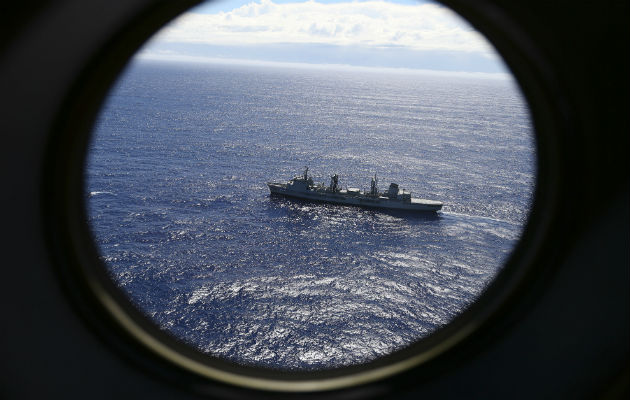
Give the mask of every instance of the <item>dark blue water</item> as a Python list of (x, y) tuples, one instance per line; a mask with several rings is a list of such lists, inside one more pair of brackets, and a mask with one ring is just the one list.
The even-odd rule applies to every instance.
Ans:
[[(112, 91), (97, 122), (89, 155), (86, 198), (90, 223), (110, 274), (140, 308), (164, 329), (207, 353), (239, 362), (276, 368), (317, 369), (364, 362), (399, 349), (443, 326), (475, 300), (499, 270), (519, 236), (527, 217), (533, 189), (535, 156), (527, 107), (513, 81), (369, 72), (134, 62)], [(265, 182), (286, 180), (301, 172), (307, 164), (315, 180), (327, 182), (330, 174), (339, 173), (341, 185), (368, 188), (370, 177), (377, 172), (383, 187), (395, 181), (418, 197), (444, 201), (443, 211), (436, 216), (409, 215), (270, 198)]]

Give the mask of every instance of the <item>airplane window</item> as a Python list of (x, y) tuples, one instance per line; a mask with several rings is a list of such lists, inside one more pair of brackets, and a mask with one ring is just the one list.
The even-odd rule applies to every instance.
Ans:
[(532, 205), (536, 174), (534, 134), (528, 106), (513, 76), (489, 43), (456, 14), (438, 3), (406, 0), (364, 1), (241, 0), (201, 4), (164, 27), (136, 54), (109, 93), (93, 129), (85, 171), (85, 199), (89, 226), (108, 275), (144, 315), (162, 330), (204, 354), (241, 365), (288, 371), (320, 371), (368, 363), (401, 350), (440, 330), (474, 303), (500, 272), (523, 231)]

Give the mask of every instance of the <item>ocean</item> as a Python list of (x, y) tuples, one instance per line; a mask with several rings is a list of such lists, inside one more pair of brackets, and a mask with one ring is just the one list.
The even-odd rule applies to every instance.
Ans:
[[(86, 163), (86, 206), (90, 226), (106, 269), (135, 305), (164, 330), (205, 353), (239, 363), (285, 370), (318, 370), (366, 362), (402, 348), (439, 329), (472, 304), (499, 271), (522, 232), (531, 205), (536, 173), (535, 143), (527, 104), (514, 81), (405, 72), (133, 61), (113, 87), (96, 122)], [(382, 190), (394, 181), (417, 197), (445, 202), (442, 211), (434, 215), (417, 215), (297, 201), (270, 196), (266, 181), (284, 181), (302, 173), (305, 165), (316, 182), (329, 183), (330, 175), (338, 173), (341, 185), (369, 189), (371, 176), (378, 175)]]

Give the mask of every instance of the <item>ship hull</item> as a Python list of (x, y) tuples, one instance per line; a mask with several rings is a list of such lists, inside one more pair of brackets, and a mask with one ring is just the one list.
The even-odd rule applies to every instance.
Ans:
[(351, 206), (355, 206), (378, 209), (393, 210), (400, 210), (414, 212), (438, 212), (442, 207), (442, 203), (436, 201), (417, 199), (413, 199), (409, 202), (396, 201), (385, 197), (375, 197), (362, 194), (353, 195), (345, 194), (341, 191), (336, 193), (311, 190), (303, 191), (297, 191), (288, 189), (286, 184), (270, 182), (267, 184), (272, 195), (276, 195), (280, 196), (333, 204)]

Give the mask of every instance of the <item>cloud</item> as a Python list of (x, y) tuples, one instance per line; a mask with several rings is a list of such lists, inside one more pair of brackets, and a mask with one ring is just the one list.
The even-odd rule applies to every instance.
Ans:
[(414, 5), (394, 4), (383, 1), (348, 2), (325, 4), (312, 0), (301, 3), (276, 4), (271, 0), (259, 0), (242, 6), (231, 11), (214, 14), (198, 14), (191, 12), (182, 15), (157, 34), (152, 43), (202, 43), (228, 46), (243, 45), (295, 44), (323, 44), (341, 46), (382, 47), (402, 47), (412, 50), (433, 50), (481, 53), (493, 59), (494, 51), (487, 41), (456, 14), (446, 7), (434, 4), (420, 4)]
[(162, 59), (166, 56), (183, 60), (192, 57), (199, 59), (224, 59), (241, 60), (246, 59), (264, 62), (277, 62), (305, 64), (359, 66), (363, 67), (417, 69), (443, 71), (459, 71), (493, 73), (506, 73), (502, 63), (474, 52), (458, 52), (438, 50), (410, 50), (401, 46), (392, 45), (375, 48), (363, 46), (320, 44), (304, 44), (294, 43), (243, 45), (235, 46), (200, 43), (174, 43), (158, 42), (137, 55), (145, 59)]

